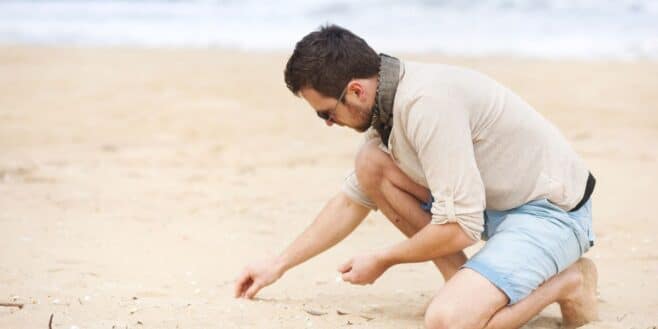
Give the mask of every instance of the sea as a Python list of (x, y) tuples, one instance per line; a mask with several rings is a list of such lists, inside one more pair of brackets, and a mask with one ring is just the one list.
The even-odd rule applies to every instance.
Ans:
[(365, 39), (377, 51), (389, 53), (407, 52), (475, 56), (514, 56), (552, 58), (658, 59), (658, 0), (421, 0), (387, 1), (289, 0), (275, 1), (235, 0), (99, 0), (93, 1), (71, 0), (0, 0), (0, 44), (12, 45), (98, 46), (226, 48), (257, 51), (290, 51), (298, 40), (308, 33), (326, 24), (336, 24), (349, 29)]

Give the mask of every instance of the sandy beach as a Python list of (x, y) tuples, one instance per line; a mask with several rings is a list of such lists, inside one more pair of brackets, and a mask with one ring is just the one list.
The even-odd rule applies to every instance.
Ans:
[[(335, 248), (290, 271), (274, 285), (263, 290), (255, 301), (233, 299), (233, 280), (247, 263), (279, 252), (310, 223), (325, 201), (340, 189), (362, 137), (350, 130), (325, 126), (302, 100), (292, 96), (283, 83), (283, 70), (288, 54), (216, 50), (16, 47), (0, 46), (0, 303), (25, 304), (22, 308), (0, 306), (0, 329), (47, 328), (52, 313), (52, 328), (422, 328), (424, 309), (443, 282), (437, 270), (429, 263), (393, 267), (372, 286), (354, 286), (335, 282), (337, 266), (355, 254), (387, 246), (404, 238), (380, 213), (372, 213), (354, 233)], [(396, 54), (405, 59), (451, 63), (482, 71), (513, 89), (562, 130), (599, 180), (593, 198), (594, 226), (599, 241), (587, 256), (596, 262), (600, 273), (599, 296), (601, 319), (586, 328), (656, 328), (658, 324), (658, 221), (653, 206), (658, 194), (658, 62), (646, 60), (628, 61), (581, 61), (497, 58), (464, 58)], [(552, 304), (525, 328), (559, 328), (560, 321), (558, 306)], [(471, 255), (481, 244), (468, 249)]]

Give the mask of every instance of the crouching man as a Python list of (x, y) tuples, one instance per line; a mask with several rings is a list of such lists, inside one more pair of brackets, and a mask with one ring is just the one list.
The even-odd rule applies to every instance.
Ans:
[[(366, 140), (356, 158), (354, 172), (347, 177), (342, 191), (330, 200), (311, 225), (284, 251), (274, 259), (248, 266), (238, 278), (235, 287), (236, 297), (253, 298), (260, 289), (275, 282), (289, 269), (328, 249), (343, 239), (359, 225), (371, 209), (379, 209), (409, 239), (378, 252), (356, 256), (338, 268), (345, 281), (355, 284), (371, 284), (390, 267), (397, 264), (433, 261), (446, 280), (426, 310), (425, 323), (428, 328), (518, 328), (551, 303), (559, 302), (565, 327), (577, 327), (597, 318), (596, 291), (597, 273), (592, 261), (580, 257), (594, 244), (590, 198), (596, 182), (583, 162), (556, 128), (513, 92), (482, 74), (454, 66), (409, 62), (375, 52), (363, 39), (338, 26), (326, 26), (299, 41), (285, 68), (285, 82), (292, 93), (303, 98), (327, 125), (345, 126), (366, 134)], [(485, 246), (468, 260), (462, 250), (480, 239), (486, 240)]]

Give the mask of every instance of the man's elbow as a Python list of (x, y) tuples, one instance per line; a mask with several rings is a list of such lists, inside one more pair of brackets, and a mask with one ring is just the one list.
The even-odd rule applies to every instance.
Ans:
[(464, 249), (473, 245), (479, 241), (483, 227), (483, 218), (476, 215), (464, 215), (460, 216), (457, 216), (451, 219), (433, 220), (434, 223), (443, 223), (451, 226), (450, 234), (452, 245), (458, 248)]
[(459, 250), (462, 250), (473, 245), (479, 241), (479, 240), (472, 235), (467, 229), (458, 224), (457, 225), (458, 229), (458, 233), (454, 235), (455, 239), (454, 243)]
[(464, 249), (471, 246), (475, 244), (480, 240), (469, 235), (462, 230), (463, 233), (462, 240), (463, 245), (462, 249)]
[(457, 222), (447, 222), (443, 224), (439, 224), (439, 226), (450, 228), (443, 232), (448, 239), (449, 243), (447, 244), (449, 253), (456, 252), (460, 251), (477, 243), (478, 241), (470, 231)]

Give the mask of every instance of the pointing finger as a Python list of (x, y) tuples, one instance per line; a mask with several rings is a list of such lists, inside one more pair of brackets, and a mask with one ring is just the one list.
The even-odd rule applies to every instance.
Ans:
[(251, 279), (250, 274), (246, 271), (245, 270), (236, 280), (235, 286), (234, 291), (235, 289), (235, 298), (239, 297), (243, 294), (245, 289), (249, 286)]
[(263, 286), (258, 282), (254, 282), (244, 295), (245, 295), (245, 297), (249, 299), (253, 299), (253, 298), (257, 293)]

